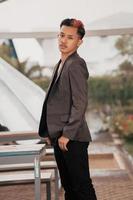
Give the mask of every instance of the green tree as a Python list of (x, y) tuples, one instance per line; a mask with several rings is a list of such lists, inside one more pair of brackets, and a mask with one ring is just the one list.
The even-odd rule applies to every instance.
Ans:
[(123, 35), (125, 36), (121, 36), (116, 42), (115, 46), (120, 52), (120, 54), (125, 55), (127, 55), (130, 60), (131, 58), (131, 62), (133, 62), (133, 36), (131, 35)]

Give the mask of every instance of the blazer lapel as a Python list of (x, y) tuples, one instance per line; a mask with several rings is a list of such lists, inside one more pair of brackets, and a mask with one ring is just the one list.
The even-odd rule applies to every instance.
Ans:
[[(59, 61), (54, 68), (54, 70), (52, 76), (51, 81), (48, 87), (45, 98), (46, 99), (50, 90), (52, 85), (53, 85), (54, 78), (57, 71), (60, 63), (61, 61), (60, 59)], [(56, 77), (56, 79), (57, 79), (57, 78)]]
[[(46, 96), (45, 99), (46, 99), (53, 84), (54, 84), (57, 82), (61, 74), (65, 64), (68, 59), (72, 56), (77, 53), (76, 51), (68, 57), (63, 64), (61, 69), (59, 73), (57, 75), (56, 79), (54, 80), (54, 78), (59, 66), (61, 62), (61, 58), (59, 61), (56, 65), (54, 69), (53, 75), (52, 76), (51, 81), (47, 90)], [(54, 83), (52, 82), (54, 81)]]
[[(61, 74), (64, 67), (65, 61), (62, 65), (61, 69), (57, 75), (56, 79), (54, 83), (55, 84), (58, 80)], [(59, 65), (61, 63), (60, 61)]]
[[(74, 53), (73, 53), (69, 56), (68, 57), (64, 62), (62, 65), (62, 67), (59, 73), (58, 74), (56, 79), (54, 83), (55, 84), (58, 80), (63, 70), (65, 64), (68, 59), (72, 56), (78, 53), (77, 52), (76, 50)], [(61, 62), (61, 59), (58, 63), (58, 67)]]

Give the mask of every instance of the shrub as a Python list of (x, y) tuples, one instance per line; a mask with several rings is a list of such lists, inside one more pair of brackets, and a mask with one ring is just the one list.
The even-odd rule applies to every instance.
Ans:
[(129, 115), (119, 114), (112, 118), (113, 131), (119, 134), (120, 134), (120, 136), (127, 138), (132, 138), (133, 140), (133, 115), (131, 114)]

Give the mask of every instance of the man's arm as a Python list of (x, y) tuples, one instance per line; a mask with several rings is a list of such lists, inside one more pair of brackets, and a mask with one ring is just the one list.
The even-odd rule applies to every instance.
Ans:
[(87, 82), (88, 76), (89, 75), (87, 70), (86, 63), (83, 61), (85, 60), (76, 61), (78, 62), (73, 62), (69, 68), (69, 76), (71, 89), (72, 97), (72, 101), (71, 112), (70, 116), (69, 121), (63, 129), (63, 136), (69, 139), (73, 140), (84, 118), (86, 109), (87, 108), (88, 98), (88, 86)]

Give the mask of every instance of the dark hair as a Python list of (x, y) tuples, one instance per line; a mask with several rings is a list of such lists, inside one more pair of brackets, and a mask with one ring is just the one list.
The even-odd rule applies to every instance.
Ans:
[(77, 28), (77, 33), (80, 37), (82, 40), (83, 36), (84, 38), (85, 32), (84, 24), (79, 20), (71, 18), (72, 19), (66, 18), (68, 19), (65, 19), (61, 22), (60, 27), (60, 29), (63, 25), (68, 26), (74, 27)]

